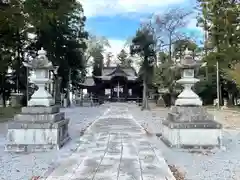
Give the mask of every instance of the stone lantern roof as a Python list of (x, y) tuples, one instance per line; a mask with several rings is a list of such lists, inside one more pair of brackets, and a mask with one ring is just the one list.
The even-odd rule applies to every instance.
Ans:
[(38, 52), (38, 53), (37, 57), (33, 59), (30, 65), (32, 68), (37, 69), (53, 69), (53, 65), (52, 64), (48, 59), (46, 55), (47, 55), (47, 53), (42, 47)]
[(181, 59), (180, 66), (179, 64), (180, 68), (194, 68), (200, 65), (194, 60), (193, 56), (193, 52), (188, 50), (188, 48), (185, 50), (184, 57), (185, 58)]

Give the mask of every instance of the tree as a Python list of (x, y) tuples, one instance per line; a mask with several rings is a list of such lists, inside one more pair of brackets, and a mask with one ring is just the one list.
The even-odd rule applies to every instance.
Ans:
[(110, 67), (112, 62), (113, 54), (110, 52), (108, 52), (106, 56), (106, 67)]
[(102, 54), (101, 49), (94, 49), (96, 50), (92, 52), (93, 62), (93, 73), (92, 71), (93, 76), (101, 76), (103, 65), (104, 67), (104, 56)]
[(148, 100), (148, 86), (152, 83), (153, 73), (154, 64), (156, 57), (156, 53), (154, 47), (155, 43), (153, 35), (148, 28), (143, 27), (137, 31), (135, 37), (133, 38), (132, 43), (130, 46), (130, 51), (131, 55), (137, 54), (138, 55), (143, 58), (142, 65), (141, 65), (139, 73), (143, 81), (143, 92), (142, 109), (149, 109)]
[(209, 38), (208, 38), (211, 43), (214, 53), (211, 54), (215, 56), (214, 61), (218, 61), (223, 66), (225, 66), (232, 62), (237, 61), (239, 56), (239, 49), (240, 39), (239, 41), (240, 33), (239, 25), (240, 20), (239, 19), (240, 15), (238, 1), (234, 0), (232, 1), (228, 0), (226, 1), (218, 0), (214, 1), (206, 0), (198, 0), (200, 8), (202, 12), (202, 16), (199, 17), (198, 22), (199, 20), (199, 25), (203, 27), (205, 31), (207, 31)]
[(87, 41), (87, 49), (85, 54), (86, 58), (86, 62), (90, 67), (93, 62), (89, 62), (91, 61), (91, 58), (93, 58), (96, 52), (97, 51), (101, 52), (103, 54), (105, 52), (105, 48), (110, 46), (109, 42), (107, 38), (103, 36), (99, 36), (101, 37), (94, 35), (90, 34)]
[(36, 35), (35, 42), (30, 45), (34, 47), (33, 51), (34, 50), (44, 47), (45, 50), (47, 50), (49, 59), (53, 62), (54, 65), (58, 65), (59, 67), (58, 73), (62, 78), (62, 88), (67, 87), (69, 80), (74, 78), (79, 77), (79, 71), (85, 71), (86, 65), (85, 61), (84, 52), (87, 47), (85, 42), (88, 34), (84, 29), (86, 18), (83, 14), (83, 9), (80, 3), (74, 0), (69, 1), (59, 0), (48, 1), (29, 0), (25, 0), (25, 9), (29, 16), (30, 21), (28, 22), (32, 25)]
[(162, 58), (159, 65), (154, 67), (154, 69), (153, 82), (158, 89), (159, 90), (163, 90), (161, 89), (167, 90), (166, 94), (168, 95), (168, 100), (167, 98), (166, 104), (170, 106), (171, 105), (174, 103), (174, 100), (177, 93), (176, 90), (178, 88), (176, 82), (180, 77), (180, 73), (179, 69), (175, 67), (175, 64), (171, 61), (169, 62), (167, 58), (168, 58), (168, 55), (166, 53), (162, 52), (160, 52)]
[[(232, 71), (228, 71), (229, 67), (231, 70), (239, 60), (239, 56), (240, 34), (239, 24), (240, 20), (239, 2), (236, 0), (231, 0), (233, 1), (228, 0), (224, 1), (220, 0), (213, 1), (207, 0), (198, 0), (199, 4), (199, 10), (201, 11), (201, 15), (199, 16), (198, 21), (199, 26), (203, 27), (208, 37), (208, 43), (205, 44), (205, 49), (207, 49), (206, 44), (210, 44), (211, 46), (210, 53), (206, 53), (206, 57), (203, 58), (208, 62), (209, 66), (211, 66), (218, 63), (220, 68), (220, 79), (223, 79), (223, 81), (220, 81), (220, 87), (226, 87), (225, 84), (233, 84), (229, 82), (222, 84), (228, 80), (228, 81), (231, 79), (226, 78), (225, 74)], [(231, 91), (230, 89), (227, 91), (228, 95)], [(228, 77), (230, 77), (234, 74), (229, 74)], [(219, 89), (223, 91), (223, 88)]]
[(4, 104), (6, 99), (5, 94), (6, 88), (8, 83), (7, 82), (6, 73), (7, 69), (11, 66), (15, 70), (14, 75), (15, 73), (15, 78), (11, 78), (15, 81), (15, 87), (10, 87), (17, 89), (19, 92), (20, 67), (23, 60), (24, 54), (24, 48), (26, 44), (27, 37), (26, 35), (27, 31), (26, 26), (26, 17), (23, 10), (23, 1), (15, 0), (10, 1), (0, 1), (0, 23), (1, 21), (0, 28), (0, 51), (1, 67), (4, 67), (1, 71), (1, 86), (2, 86), (0, 94), (3, 96)]
[(172, 46), (177, 40), (186, 39), (185, 35), (179, 31), (179, 30), (187, 25), (187, 17), (192, 13), (189, 11), (184, 10), (186, 9), (176, 8), (174, 8), (170, 9), (166, 12), (160, 15), (154, 15), (152, 18), (154, 22), (152, 23), (153, 25), (153, 29), (157, 43), (161, 50), (164, 46), (168, 46), (169, 61), (173, 60), (172, 59)]
[(31, 29), (36, 36), (32, 42), (28, 47), (29, 52), (34, 52), (33, 56), (36, 51), (42, 47), (47, 51), (49, 60), (56, 66), (59, 66), (58, 71), (58, 76), (60, 76), (62, 80), (61, 83), (61, 92), (66, 93), (66, 97), (68, 100), (68, 104), (70, 104), (70, 96), (69, 96), (71, 89), (70, 83), (73, 82), (72, 85), (77, 85), (76, 81), (82, 81), (82, 80), (86, 74), (86, 60), (84, 54), (87, 48), (86, 44), (86, 40), (88, 37), (88, 33), (84, 29), (86, 18), (83, 14), (83, 9), (81, 4), (75, 0), (66, 1), (62, 0), (43, 1), (33, 0), (25, 0), (24, 5), (24, 9), (28, 16), (28, 22), (32, 27)]
[(131, 67), (132, 65), (132, 59), (128, 57), (128, 54), (123, 48), (118, 55), (117, 57), (120, 62), (120, 65), (124, 67)]
[(184, 55), (184, 51), (187, 49), (191, 51), (194, 59), (201, 50), (197, 45), (197, 44), (192, 41), (191, 41), (187, 39), (182, 39), (180, 40), (175, 41), (173, 48), (173, 54), (175, 58), (176, 59), (180, 59), (180, 60), (182, 59)]
[(167, 54), (164, 52), (160, 51), (159, 53), (158, 51), (158, 63), (161, 64), (166, 63), (168, 60), (169, 59)]

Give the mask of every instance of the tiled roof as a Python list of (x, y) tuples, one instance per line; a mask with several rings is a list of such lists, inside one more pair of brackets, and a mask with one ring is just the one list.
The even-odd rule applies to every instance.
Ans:
[(136, 72), (134, 68), (130, 67), (124, 67), (116, 66), (114, 67), (104, 67), (102, 71), (102, 76), (107, 76), (112, 75), (117, 68), (118, 68), (124, 72), (127, 76), (136, 76)]

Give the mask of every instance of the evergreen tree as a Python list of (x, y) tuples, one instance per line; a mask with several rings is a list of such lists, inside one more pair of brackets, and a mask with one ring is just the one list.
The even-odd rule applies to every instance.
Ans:
[(131, 58), (129, 58), (127, 53), (123, 48), (118, 55), (117, 57), (120, 62), (120, 65), (124, 67), (131, 67), (132, 66), (132, 62)]
[(137, 54), (138, 55), (143, 58), (143, 61), (140, 68), (140, 75), (143, 81), (143, 94), (142, 109), (149, 109), (148, 100), (148, 87), (152, 82), (153, 74), (154, 64), (156, 57), (156, 53), (154, 47), (155, 43), (153, 35), (150, 30), (146, 28), (142, 28), (137, 31), (135, 36), (132, 41), (130, 48), (131, 55)]
[[(25, 0), (25, 11), (29, 14), (30, 24), (34, 27), (36, 36), (35, 41), (32, 47), (36, 49), (43, 47), (48, 53), (49, 58), (54, 64), (59, 66), (59, 74), (62, 78), (63, 82), (63, 87), (66, 87), (69, 80), (69, 72), (71, 79), (76, 79), (79, 75), (78, 71), (85, 71), (85, 64), (84, 52), (87, 47), (85, 41), (88, 35), (84, 30), (84, 24), (86, 19), (83, 15), (83, 9), (80, 3), (74, 0), (67, 1), (61, 0), (46, 1), (30, 0)], [(86, 73), (80, 73), (84, 75)]]
[(17, 89), (22, 89), (19, 82), (20, 80), (21, 71), (20, 67), (24, 57), (24, 48), (26, 44), (27, 37), (26, 36), (27, 31), (26, 26), (26, 18), (23, 9), (23, 1), (19, 0), (14, 0), (10, 1), (0, 1), (0, 58), (0, 62), (1, 66), (0, 69), (1, 89), (0, 93), (3, 97), (4, 103), (5, 105), (6, 95), (6, 91), (10, 92), (9, 88), (10, 88), (6, 74), (9, 66), (15, 70), (14, 73), (15, 76), (11, 79), (15, 81), (15, 87), (10, 87)]
[(111, 66), (113, 54), (110, 52), (108, 52), (106, 56), (106, 67), (110, 67)]

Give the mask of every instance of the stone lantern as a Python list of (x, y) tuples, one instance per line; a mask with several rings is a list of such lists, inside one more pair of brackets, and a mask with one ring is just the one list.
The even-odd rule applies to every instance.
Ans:
[(182, 78), (176, 82), (180, 84), (185, 88), (180, 94), (175, 102), (175, 106), (172, 106), (170, 111), (167, 117), (163, 122), (162, 135), (162, 140), (168, 145), (172, 147), (183, 148), (190, 148), (211, 147), (220, 146), (221, 144), (222, 125), (214, 120), (214, 117), (207, 112), (203, 106), (202, 108), (202, 102), (198, 95), (192, 90), (192, 86), (199, 81), (194, 75), (195, 68), (199, 66), (199, 64), (193, 58), (190, 52), (186, 49), (185, 55), (179, 65), (182, 70)]
[(38, 87), (37, 91), (35, 91), (30, 100), (28, 103), (28, 106), (51, 106), (55, 103), (53, 98), (51, 94), (47, 91), (45, 87), (53, 81), (49, 79), (49, 76), (50, 70), (54, 70), (54, 68), (51, 62), (50, 63), (46, 55), (46, 51), (42, 49), (38, 51), (38, 56), (29, 64), (29, 68), (33, 69), (34, 75), (30, 80)]
[(48, 75), (49, 71), (53, 69), (52, 63), (47, 60), (46, 51), (42, 49), (38, 51), (38, 55), (30, 64), (26, 63), (23, 65), (32, 69), (34, 73), (32, 77), (31, 76), (31, 81), (38, 86), (38, 90), (34, 92), (31, 98), (28, 102), (28, 106), (22, 108), (21, 113), (14, 116), (14, 121), (8, 124), (6, 151), (21, 152), (44, 151), (52, 149), (58, 149), (64, 145), (70, 138), (68, 132), (68, 127), (69, 119), (65, 119), (65, 114), (62, 112), (60, 112), (60, 107), (55, 104), (54, 100), (49, 92), (45, 88), (47, 84), (52, 83)]
[(195, 76), (194, 72), (196, 67), (200, 66), (200, 64), (196, 62), (193, 58), (191, 51), (190, 51), (187, 49), (186, 49), (184, 58), (181, 61), (179, 65), (179, 66), (182, 70), (182, 78), (177, 81), (177, 83), (181, 84), (184, 88), (184, 89), (179, 95), (175, 103), (176, 106), (201, 106), (202, 104), (202, 102), (199, 97), (192, 89), (193, 85), (198, 82), (199, 82), (199, 79), (195, 78)]

